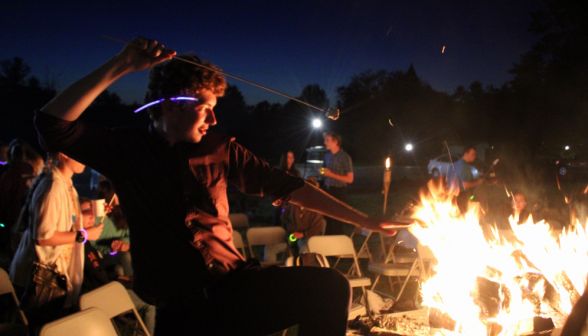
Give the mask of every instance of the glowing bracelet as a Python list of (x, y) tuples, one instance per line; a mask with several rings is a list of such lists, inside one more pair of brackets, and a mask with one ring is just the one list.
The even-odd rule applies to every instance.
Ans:
[(320, 173), (322, 175), (326, 174), (325, 173), (325, 168), (321, 168)]
[(7, 162), (0, 161), (0, 165), (7, 165)]
[(108, 253), (111, 255), (116, 255), (118, 251), (115, 251), (113, 252)]
[[(163, 102), (166, 99), (161, 99), (154, 101), (144, 105), (133, 112), (136, 113), (146, 108), (159, 103)], [(173, 101), (183, 100), (198, 101), (198, 99), (193, 97), (187, 97), (182, 96), (178, 97), (174, 97), (169, 99)]]
[(86, 231), (85, 229), (81, 229), (80, 231), (79, 229), (80, 233), (81, 231), (84, 237), (84, 241), (81, 243), (84, 244), (88, 241), (87, 240), (88, 236)]
[(292, 233), (289, 237), (289, 240), (293, 242), (297, 241), (297, 237), (296, 239)]

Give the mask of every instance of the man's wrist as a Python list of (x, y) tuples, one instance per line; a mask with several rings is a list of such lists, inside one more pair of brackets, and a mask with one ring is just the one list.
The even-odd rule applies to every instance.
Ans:
[(82, 230), (77, 231), (76, 238), (76, 242), (84, 244), (87, 240), (88, 236), (87, 233), (85, 229), (80, 229)]

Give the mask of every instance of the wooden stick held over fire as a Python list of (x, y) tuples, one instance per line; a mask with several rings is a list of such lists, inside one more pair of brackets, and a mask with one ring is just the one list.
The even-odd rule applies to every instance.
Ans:
[[(333, 108), (323, 109), (311, 104), (288, 95), (281, 92), (234, 75), (229, 74), (223, 71), (209, 67), (199, 63), (177, 56), (173, 56), (173, 58), (178, 60), (198, 66), (213, 71), (217, 72), (224, 75), (244, 82), (258, 87), (285, 97), (310, 107), (326, 113), (326, 117), (333, 120), (337, 120), (339, 116), (339, 110)], [(132, 43), (105, 35), (102, 35), (102, 37), (128, 45), (136, 47), (142, 47)]]

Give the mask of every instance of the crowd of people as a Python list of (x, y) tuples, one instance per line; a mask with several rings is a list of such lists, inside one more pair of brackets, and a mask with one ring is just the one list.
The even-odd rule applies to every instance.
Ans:
[[(20, 139), (0, 146), (0, 155), (7, 155), (0, 180), (0, 219), (5, 226), (2, 231), (2, 247), (12, 258), (9, 274), (16, 290), (26, 304), (32, 277), (39, 267), (49, 267), (65, 277), (65, 295), (55, 299), (59, 308), (49, 311), (30, 311), (31, 328), (36, 332), (46, 322), (66, 315), (77, 309), (79, 295), (112, 281), (119, 281), (126, 286), (152, 335), (202, 335), (270, 334), (299, 324), (298, 335), (345, 335), (351, 294), (348, 280), (338, 271), (328, 268), (304, 267), (261, 267), (256, 259), (244, 259), (233, 243), (226, 188), (230, 182), (244, 193), (270, 197), (277, 207), (275, 224), (283, 225), (296, 241), (299, 253), (306, 251), (309, 238), (317, 234), (344, 234), (343, 223), (390, 235), (399, 224), (371, 218), (345, 204), (347, 185), (354, 181), (352, 158), (343, 150), (341, 136), (329, 131), (324, 138), (328, 152), (318, 173), (324, 177), (324, 191), (313, 178), (302, 179), (294, 166), (293, 152), (286, 152), (281, 170), (259, 159), (229, 136), (207, 133), (217, 122), (213, 108), (228, 86), (219, 68), (191, 54), (182, 56), (206, 68), (172, 59), (175, 53), (156, 41), (137, 37), (118, 54), (65, 90), (34, 115), (41, 145), (49, 154), (46, 162)], [(78, 119), (96, 97), (118, 79), (132, 72), (150, 69), (145, 105), (152, 121), (149, 129), (127, 128), (105, 129)], [(72, 175), (82, 173), (86, 165), (109, 178), (98, 183), (95, 199), (104, 201), (100, 204), (78, 196), (72, 181)], [(456, 185), (463, 191), (478, 186), (463, 169), (474, 154), (468, 149), (450, 181), (450, 189)], [(524, 195), (514, 197), (513, 210), (520, 222), (525, 216)], [(96, 218), (97, 207), (104, 207), (105, 215)]]

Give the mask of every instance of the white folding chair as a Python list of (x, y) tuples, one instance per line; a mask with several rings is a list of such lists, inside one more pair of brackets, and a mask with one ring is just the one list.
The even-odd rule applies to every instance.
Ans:
[(234, 231), (238, 231), (241, 235), (242, 240), (244, 248), (244, 249), (248, 246), (248, 242), (246, 241), (244, 236), (246, 232), (249, 228), (249, 220), (246, 214), (242, 213), (232, 213), (228, 215), (228, 217), (231, 223), (233, 230)]
[[(367, 295), (365, 287), (371, 284), (370, 278), (362, 276), (354, 246), (350, 237), (343, 235), (335, 235), (333, 236), (314, 236), (309, 239), (308, 246), (310, 252), (318, 253), (326, 257), (352, 258), (353, 262), (352, 266), (353, 272), (346, 275), (349, 281), (351, 287), (361, 287), (362, 289), (363, 295), (366, 300), (367, 310), (368, 314), (370, 314), (369, 304), (367, 304)], [(349, 318), (352, 319), (356, 317), (361, 310), (356, 304), (350, 312)], [(328, 267), (328, 260), (325, 259)]]
[(105, 312), (98, 308), (89, 308), (49, 323), (43, 326), (40, 333), (40, 336), (61, 336), (65, 335), (88, 336), (118, 336), (116, 331), (110, 319)]
[(228, 215), (228, 217), (231, 222), (233, 228), (249, 228), (249, 223), (248, 218), (245, 214), (241, 213), (233, 213)]
[(14, 300), (16, 306), (23, 321), (25, 325), (29, 325), (25, 315), (23, 311), (18, 308), (19, 306), (19, 301), (15, 293), (14, 288), (11, 282), (7, 273), (4, 269), (0, 268), (0, 295), (4, 294), (11, 293), (12, 296)]
[[(397, 301), (401, 296), (411, 277), (416, 277), (420, 286), (421, 281), (427, 278), (429, 274), (428, 268), (424, 265), (432, 263), (435, 257), (431, 250), (426, 246), (421, 245), (415, 237), (405, 230), (407, 234), (403, 235), (400, 230), (398, 234), (400, 234), (399, 238), (407, 240), (399, 240), (397, 245), (410, 248), (414, 248), (416, 256), (407, 254), (403, 256), (395, 255), (393, 251), (393, 247), (390, 247), (384, 263), (372, 263), (368, 264), (368, 270), (377, 274), (371, 289), (381, 295), (391, 297)], [(374, 290), (381, 276), (388, 277), (391, 293), (395, 292), (394, 291), (393, 283), (390, 277), (397, 277), (402, 285), (398, 295), (394, 298), (392, 295)], [(404, 277), (404, 281), (400, 280)]]
[(272, 227), (258, 227), (247, 229), (247, 237), (250, 253), (253, 258), (254, 255), (252, 247), (262, 245), (274, 245), (283, 244), (284, 247), (282, 260), (276, 261), (262, 261), (261, 266), (280, 265), (284, 265), (286, 258), (290, 256), (290, 252), (287, 241), (287, 234), (284, 228), (280, 227), (274, 226)]
[(106, 313), (109, 318), (113, 318), (123, 313), (130, 311), (132, 311), (146, 336), (150, 336), (150, 335), (127, 291), (122, 284), (116, 281), (113, 281), (94, 290), (84, 294), (80, 298), (80, 307), (82, 310), (94, 307), (99, 308)]
[(241, 250), (242, 255), (246, 258), (247, 258), (247, 255), (245, 253), (245, 244), (244, 244), (242, 236), (238, 231), (235, 230), (234, 229), (232, 234), (233, 236), (233, 242), (236, 248)]

